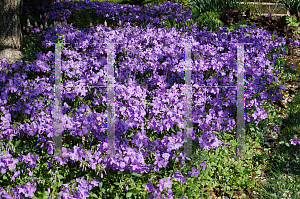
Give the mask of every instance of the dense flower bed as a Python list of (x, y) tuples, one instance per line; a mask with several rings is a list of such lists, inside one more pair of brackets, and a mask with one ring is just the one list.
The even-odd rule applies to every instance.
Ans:
[[(182, 166), (187, 155), (182, 150), (183, 143), (184, 83), (183, 84), (185, 66), (184, 57), (184, 42), (199, 42), (192, 46), (192, 55), (201, 53), (207, 60), (193, 60), (192, 64), (193, 108), (192, 112), (193, 122), (197, 127), (193, 129), (193, 140), (198, 144), (198, 148), (208, 150), (226, 144), (216, 138), (213, 131), (225, 132), (235, 128), (236, 92), (234, 87), (205, 87), (205, 85), (235, 85), (237, 68), (237, 46), (228, 43), (254, 43), (245, 46), (245, 121), (258, 123), (268, 117), (261, 105), (267, 100), (272, 101), (282, 98), (278, 87), (271, 90), (266, 89), (272, 82), (277, 80), (276, 74), (281, 72), (273, 68), (277, 56), (286, 53), (279, 47), (285, 45), (285, 39), (276, 37), (272, 40), (272, 34), (254, 27), (255, 25), (226, 33), (227, 28), (222, 28), (216, 33), (204, 30), (200, 32), (195, 24), (188, 30), (166, 29), (157, 27), (151, 23), (162, 24), (163, 18), (149, 18), (146, 14), (156, 16), (151, 6), (144, 10), (144, 17), (152, 22), (144, 26), (133, 26), (128, 22), (115, 29), (101, 25), (82, 30), (71, 25), (53, 27), (47, 30), (42, 43), (47, 46), (62, 40), (67, 43), (62, 50), (62, 69), (64, 89), (62, 93), (63, 107), (63, 124), (64, 136), (71, 135), (75, 139), (79, 137), (93, 138), (90, 146), (82, 146), (78, 140), (75, 145), (67, 147), (63, 146), (63, 157), (57, 157), (42, 163), (43, 154), (53, 154), (53, 133), (54, 89), (54, 54), (51, 50), (47, 53), (38, 52), (36, 61), (25, 65), (21, 62), (12, 64), (8, 74), (1, 70), (1, 79), (1, 91), (1, 139), (11, 139), (15, 136), (21, 137), (28, 136), (36, 140), (37, 145), (32, 153), (16, 155), (14, 148), (6, 148), (6, 158), (3, 154), (0, 164), (2, 174), (14, 170), (14, 174), (11, 180), (15, 181), (22, 171), (33, 177), (32, 171), (40, 164), (47, 163), (47, 171), (55, 162), (61, 165), (78, 162), (83, 170), (93, 170), (102, 175), (109, 169), (123, 171), (127, 170), (141, 176), (151, 170), (159, 172), (162, 167), (167, 167), (172, 160)], [(116, 143), (116, 153), (122, 157), (100, 157), (106, 152), (107, 146), (105, 105), (107, 101), (105, 87), (86, 87), (93, 85), (105, 85), (107, 54), (106, 43), (118, 43), (115, 49), (116, 67), (115, 71)], [(158, 198), (163, 194), (172, 199), (172, 182), (180, 180), (185, 181), (185, 177), (179, 172), (171, 176), (161, 179), (156, 189), (151, 181), (145, 184), (145, 188), (149, 191), (148, 198)], [(44, 181), (32, 178), (23, 185), (14, 188), (13, 194), (18, 198), (22, 192), (25, 197), (33, 197), (37, 186), (43, 186)], [(77, 192), (71, 197), (87, 198), (90, 190), (99, 185), (99, 181), (95, 179), (87, 179), (77, 178)], [(110, 17), (119, 16), (122, 21), (127, 20), (135, 22), (133, 17), (138, 17), (139, 7), (125, 8), (124, 4), (120, 8), (110, 8)], [(69, 9), (61, 19), (66, 19), (74, 9), (80, 7), (84, 9), (99, 5), (99, 2), (77, 2), (65, 7), (66, 1), (55, 5), (62, 10)], [(69, 198), (69, 183), (60, 189), (60, 197)], [(166, 13), (175, 8), (161, 5), (159, 14)], [(127, 135), (128, 130), (133, 127), (144, 129), (133, 135)], [(180, 20), (186, 20), (189, 15), (173, 16)], [(26, 171), (17, 169), (22, 163), (27, 165)], [(28, 115), (28, 120), (19, 118), (22, 112)], [(49, 16), (53, 19), (60, 13), (50, 12)], [(11, 195), (1, 188), (2, 197)], [(136, 13), (131, 16), (121, 14), (121, 10), (125, 12)], [(1, 69), (9, 66), (5, 60), (1, 65)], [(200, 171), (192, 170), (191, 175), (198, 175)], [(13, 129), (13, 123), (24, 120)], [(267, 54), (275, 51), (271, 60)], [(96, 12), (102, 14), (100, 5)], [(201, 166), (205, 169), (206, 163), (202, 161)]]

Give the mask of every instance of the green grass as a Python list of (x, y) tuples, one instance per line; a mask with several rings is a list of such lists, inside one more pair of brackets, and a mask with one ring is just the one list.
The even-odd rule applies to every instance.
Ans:
[[(252, 157), (237, 158), (229, 157), (235, 155), (235, 146), (225, 146), (224, 149), (219, 148), (204, 152), (202, 151), (207, 158), (207, 168), (201, 172), (198, 178), (187, 180), (187, 187), (177, 182), (172, 185), (179, 187), (174, 189), (174, 193), (186, 192), (192, 194), (190, 198), (204, 198), (211, 189), (221, 188), (233, 198), (240, 189), (255, 191), (259, 193), (259, 198), (300, 198), (300, 178), (299, 174), (300, 164), (299, 160), (300, 154), (299, 145), (294, 146), (290, 144), (290, 140), (295, 136), (299, 139), (300, 131), (300, 97), (299, 93), (295, 93), (296, 96), (286, 110), (282, 109), (271, 111), (271, 108), (275, 106), (267, 101), (264, 106), (268, 113), (269, 118), (261, 124), (257, 126), (251, 123), (247, 126), (245, 139), (246, 147), (246, 155), (256, 155)], [(290, 81), (299, 81), (299, 72), (291, 69), (287, 69), (284, 65), (283, 59), (277, 57), (276, 68), (285, 68), (285, 72), (281, 75), (280, 84)], [(95, 20), (93, 11), (91, 10), (81, 16), (78, 12), (68, 23), (82, 27), (89, 27), (89, 19)], [(278, 134), (277, 147), (273, 148), (264, 148), (263, 152), (259, 151), (264, 134), (268, 135), (269, 133), (273, 135)], [(235, 144), (235, 131), (224, 133), (215, 132), (220, 140), (231, 144)], [(27, 52), (39, 50), (39, 48), (33, 45), (27, 45), (34, 41), (38, 43), (38, 39), (33, 36), (24, 35), (26, 48)], [(188, 167), (191, 168), (199, 159), (186, 161), (186, 166), (177, 169), (184, 173)], [(262, 182), (259, 178), (254, 178), (262, 172), (266, 173), (266, 181)], [(285, 119), (280, 119), (279, 115), (285, 113), (289, 116)], [(275, 125), (279, 125), (279, 129), (276, 133), (273, 129)], [(35, 60), (34, 55), (30, 59)], [(104, 22), (102, 19), (97, 22)], [(119, 1), (110, 1), (114, 3)], [(230, 181), (226, 182), (227, 178)]]

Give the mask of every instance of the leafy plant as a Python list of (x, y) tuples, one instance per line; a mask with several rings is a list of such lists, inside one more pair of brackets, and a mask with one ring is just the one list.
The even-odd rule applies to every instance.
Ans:
[(163, 0), (157, 0), (154, 2), (150, 0), (124, 0), (118, 3), (121, 4), (126, 4), (135, 5), (139, 5), (140, 7), (144, 6), (148, 4), (154, 3), (158, 2), (156, 3), (162, 3), (165, 1)]
[(283, 3), (290, 13), (291, 15), (296, 14), (298, 13), (296, 12), (300, 10), (300, 0), (282, 0), (281, 3)]
[(176, 3), (182, 4), (186, 6), (188, 6), (189, 2), (189, 0), (170, 0), (171, 2)]
[[(207, 12), (205, 13), (200, 15), (196, 20), (196, 21), (200, 28), (207, 27), (207, 30), (218, 31), (220, 26), (224, 26), (224, 24), (223, 22), (219, 20), (219, 13), (213, 12)], [(218, 28), (217, 26), (218, 24)]]
[(190, 23), (191, 25), (193, 21), (192, 20), (188, 20), (183, 23), (184, 22), (180, 22), (178, 25), (175, 20), (171, 18), (169, 18), (165, 23), (164, 28), (168, 29), (174, 27), (178, 29), (183, 28), (190, 27)]
[(205, 13), (206, 12), (222, 12), (223, 10), (236, 9), (241, 5), (235, 0), (193, 0), (191, 1), (190, 1), (189, 5), (191, 5), (196, 12), (196, 13), (201, 14)]
[[(234, 24), (233, 24), (228, 28), (228, 32), (230, 32), (235, 28), (239, 27), (244, 28), (248, 26), (254, 24), (249, 21), (251, 20), (247, 20), (245, 21), (244, 19), (239, 22)], [(248, 25), (245, 23), (248, 22)]]
[(146, 4), (159, 3), (163, 3), (167, 1), (169, 1), (175, 3), (181, 4), (185, 6), (189, 6), (189, 2), (191, 1), (188, 0), (151, 0)]
[(294, 16), (289, 16), (291, 17), (287, 16), (286, 17), (286, 21), (288, 25), (286, 26), (294, 26), (298, 27), (298, 30), (296, 31), (293, 32), (295, 33), (300, 33), (300, 28), (298, 23), (297, 22), (297, 18)]

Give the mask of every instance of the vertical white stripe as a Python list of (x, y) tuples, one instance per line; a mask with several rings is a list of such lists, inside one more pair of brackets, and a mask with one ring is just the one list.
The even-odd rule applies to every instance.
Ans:
[(237, 47), (237, 98), (237, 131), (236, 138), (237, 142), (236, 153), (237, 157), (239, 157), (244, 156), (245, 150), (245, 137), (244, 139), (245, 132), (245, 128), (244, 109), (244, 105), (245, 101), (244, 96), (244, 43), (239, 43)]
[(108, 125), (108, 134), (107, 139), (108, 147), (107, 152), (110, 157), (115, 156), (116, 153), (114, 148), (115, 144), (115, 112), (114, 85), (114, 70), (113, 66), (115, 61), (114, 58), (114, 46), (113, 42), (108, 44), (107, 53), (108, 57), (107, 58), (107, 75), (108, 73), (107, 82), (107, 99), (108, 119), (107, 117)]
[(192, 123), (191, 104), (192, 89), (191, 82), (191, 66), (192, 68), (191, 59), (191, 44), (189, 43), (185, 43), (185, 63), (186, 67), (185, 74), (185, 107), (184, 105), (185, 111), (185, 124), (184, 139), (186, 143), (184, 143), (184, 150), (186, 154), (187, 152), (187, 157), (191, 157), (192, 155), (192, 134), (193, 128)]
[(62, 153), (62, 122), (61, 95), (61, 44), (56, 43), (55, 46), (55, 97), (54, 116), (54, 155), (59, 157)]

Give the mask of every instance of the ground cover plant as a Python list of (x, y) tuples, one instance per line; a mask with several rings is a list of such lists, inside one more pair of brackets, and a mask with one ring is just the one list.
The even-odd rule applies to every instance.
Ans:
[[(28, 55), (24, 63), (20, 62), (9, 66), (4, 61), (1, 65), (1, 111), (3, 155), (1, 161), (1, 175), (0, 184), (3, 198), (15, 197), (52, 198), (124, 198), (128, 197), (141, 198), (206, 198), (212, 195), (234, 197), (254, 197), (253, 191), (266, 190), (259, 196), (265, 197), (294, 198), (299, 197), (299, 146), (297, 139), (299, 135), (299, 96), (295, 97), (288, 110), (289, 118), (280, 120), (278, 116), (280, 110), (272, 111), (272, 103), (282, 96), (280, 92), (287, 81), (300, 79), (298, 73), (285, 66), (279, 55), (287, 53), (286, 40), (252, 25), (242, 28), (236, 28), (229, 32), (220, 26), (217, 33), (195, 25), (190, 12), (175, 4), (168, 2), (163, 5), (155, 4), (145, 7), (140, 11), (132, 6), (115, 7), (106, 14), (97, 3), (70, 4), (62, 2), (51, 9), (35, 9), (48, 14), (39, 18), (48, 18), (49, 25), (56, 20), (68, 20), (68, 25), (48, 28), (42, 33), (37, 24), (32, 29), (33, 33), (24, 35)], [(123, 158), (100, 158), (106, 151), (106, 100), (105, 88), (64, 88), (62, 96), (63, 104), (63, 153), (65, 157), (57, 158), (46, 155), (53, 154), (53, 118), (54, 50), (45, 42), (59, 42), (71, 43), (62, 47), (62, 80), (65, 85), (77, 85), (84, 83), (91, 85), (104, 83), (107, 52), (104, 45), (99, 51), (96, 43), (113, 41), (123, 43), (116, 45), (116, 129), (117, 151)], [(245, 47), (245, 54), (246, 139), (246, 154), (255, 156), (236, 159), (230, 156), (235, 153), (236, 95), (233, 88), (201, 88), (196, 85), (218, 84), (236, 84), (236, 47), (227, 44), (228, 41), (250, 42), (256, 44)], [(184, 40), (199, 41), (192, 49), (192, 62), (195, 69), (192, 76), (194, 122), (193, 147), (194, 153), (202, 154), (202, 158), (187, 158), (183, 151), (182, 110), (183, 112), (184, 44), (175, 43)], [(269, 133), (273, 135), (278, 134), (278, 147), (276, 151), (267, 150), (261, 151), (261, 143), (264, 135)], [(274, 182), (265, 183), (258, 177), (262, 172), (273, 169), (270, 165), (280, 169), (282, 176), (272, 175)], [(102, 2), (102, 6), (113, 7), (107, 2)], [(211, 68), (217, 62), (222, 63), (216, 68)], [(112, 27), (103, 26), (104, 21)], [(287, 162), (290, 170), (285, 171)], [(5, 122), (13, 127), (8, 129)]]

